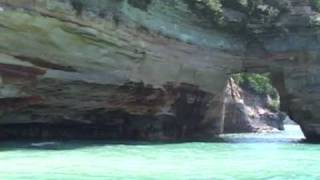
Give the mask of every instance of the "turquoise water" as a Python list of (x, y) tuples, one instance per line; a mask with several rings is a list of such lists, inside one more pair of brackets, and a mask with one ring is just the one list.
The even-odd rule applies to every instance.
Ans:
[(258, 135), (254, 134), (230, 135), (222, 137), (226, 142), (189, 143), (171, 144), (134, 144), (128, 145), (99, 142), (59, 142), (43, 144), (28, 142), (10, 142), (2, 143), (0, 149), (0, 180), (28, 179), (33, 180), (76, 180), (139, 179), (183, 180), (240, 179), (246, 180), (261, 179), (281, 180), (294, 179), (316, 180), (320, 179), (320, 145), (300, 143), (302, 135), (295, 126), (288, 126), (289, 132)]

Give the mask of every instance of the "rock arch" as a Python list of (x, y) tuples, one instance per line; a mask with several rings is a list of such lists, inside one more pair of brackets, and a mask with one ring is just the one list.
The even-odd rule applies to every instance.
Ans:
[(1, 77), (0, 102), (1, 109), (0, 138), (17, 138), (21, 137), (32, 138), (109, 138), (126, 139), (130, 138), (143, 139), (189, 139), (210, 137), (222, 132), (223, 116), (223, 91), (230, 74), (244, 71), (263, 72), (267, 71), (274, 74), (273, 82), (280, 92), (282, 98), (282, 108), (301, 125), (304, 132), (310, 140), (319, 140), (318, 92), (319, 88), (318, 67), (319, 34), (317, 28), (318, 14), (312, 10), (308, 2), (300, 3), (288, 2), (283, 13), (271, 23), (262, 23), (260, 18), (256, 24), (245, 24), (249, 31), (234, 27), (241, 27), (246, 17), (244, 13), (228, 7), (225, 11), (227, 24), (223, 27), (210, 23), (210, 19), (198, 15), (183, 0), (171, 2), (156, 0), (148, 1), (148, 5), (143, 8), (138, 8), (124, 1), (81, 0), (83, 6), (81, 15), (74, 10), (70, 1), (40, 0), (32, 1), (32, 6), (25, 1), (0, 1), (0, 41), (5, 43), (0, 44), (0, 73)]

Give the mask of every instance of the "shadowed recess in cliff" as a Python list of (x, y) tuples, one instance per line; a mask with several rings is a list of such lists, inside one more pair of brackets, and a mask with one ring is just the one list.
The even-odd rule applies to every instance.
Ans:
[[(2, 100), (6, 107), (1, 109), (2, 113), (2, 119), (0, 127), (1, 131), (0, 136), (1, 139), (94, 139), (127, 140), (174, 140), (210, 138), (215, 131), (210, 122), (201, 121), (206, 115), (208, 109), (207, 105), (212, 98), (212, 95), (200, 90), (198, 87), (186, 84), (182, 84), (178, 86), (172, 84), (168, 84), (162, 89), (156, 89), (141, 83), (130, 83), (122, 86), (89, 84), (85, 84), (76, 81), (72, 86), (68, 83), (51, 80), (44, 80), (39, 84), (30, 89), (28, 93), (35, 94), (45, 98), (41, 99), (35, 97), (25, 98), (8, 98)], [(47, 83), (54, 84), (53, 88), (48, 89)], [(85, 95), (82, 92), (88, 92), (89, 89), (90, 93)], [(10, 113), (14, 110), (15, 114)]]

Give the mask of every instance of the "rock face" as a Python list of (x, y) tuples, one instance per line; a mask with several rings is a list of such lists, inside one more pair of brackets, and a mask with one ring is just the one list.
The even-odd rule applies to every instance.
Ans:
[(224, 133), (229, 133), (266, 132), (270, 132), (280, 130), (284, 130), (284, 121), (286, 117), (284, 113), (274, 110), (270, 109), (270, 99), (269, 95), (265, 94), (261, 95), (256, 94), (247, 89), (241, 87), (231, 78), (226, 88), (225, 105), (224, 129)]
[(272, 73), (274, 84), (281, 94), (282, 107), (301, 127), (309, 140), (320, 140), (320, 115), (317, 111), (319, 104), (319, 30), (320, 16), (311, 6), (309, 0), (257, 1), (249, 0), (247, 6), (236, 1), (232, 2), (222, 1), (215, 10), (208, 10), (203, 1), (183, 0), (168, 1), (152, 0), (0, 0), (0, 70), (1, 80), (0, 99), (1, 103), (0, 138), (70, 138), (137, 139), (151, 140), (158, 139), (188, 139), (209, 137), (223, 132), (224, 91), (230, 74), (243, 71)]

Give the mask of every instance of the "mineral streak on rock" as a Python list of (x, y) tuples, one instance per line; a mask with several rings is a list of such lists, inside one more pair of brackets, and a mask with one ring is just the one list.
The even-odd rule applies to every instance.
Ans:
[(38, 68), (32, 67), (28, 67), (16, 65), (6, 64), (0, 64), (0, 74), (3, 76), (12, 76), (24, 78), (35, 78), (40, 75), (44, 75), (46, 71), (43, 70)]
[(39, 96), (32, 96), (30, 97), (25, 97), (1, 98), (0, 101), (0, 107), (1, 111), (5, 112), (8, 111), (12, 111), (20, 109), (33, 105), (41, 104), (43, 101), (43, 99)]
[[(82, 138), (166, 140), (201, 138), (209, 138), (223, 131), (223, 92), (230, 74), (246, 71), (251, 72), (271, 72), (274, 76), (273, 82), (280, 92), (284, 110), (297, 122), (301, 125), (307, 137), (313, 140), (320, 140), (319, 89), (320, 85), (319, 70), (319, 14), (308, 0), (258, 1), (251, 1), (247, 4), (225, 1), (209, 9), (200, 1), (190, 4), (183, 0), (170, 1), (150, 0), (104, 0), (0, 0), (0, 62), (1, 88), (0, 99), (19, 102), (11, 106), (20, 108), (3, 108), (1, 112), (0, 125), (2, 138)], [(41, 97), (41, 100), (33, 100), (25, 97)]]

